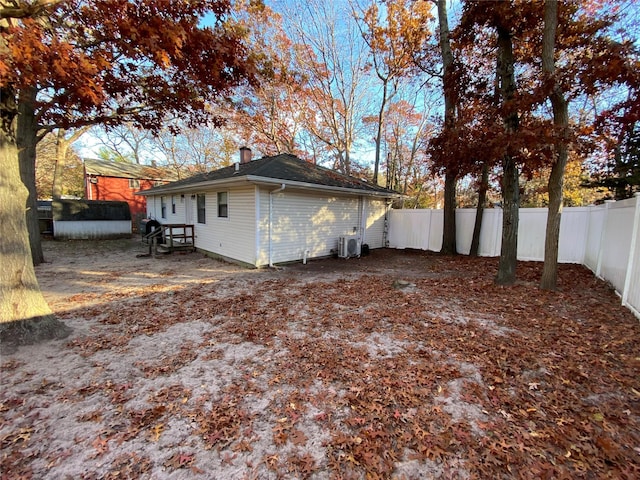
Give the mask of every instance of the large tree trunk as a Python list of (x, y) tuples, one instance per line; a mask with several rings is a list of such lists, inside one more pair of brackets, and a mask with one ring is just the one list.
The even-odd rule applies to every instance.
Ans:
[(444, 203), (443, 243), (440, 253), (450, 255), (457, 255), (456, 236), (456, 191), (457, 175), (450, 169), (446, 169), (445, 174)]
[(488, 186), (489, 168), (486, 162), (483, 164), (480, 184), (478, 191), (478, 203), (476, 209), (476, 213), (471, 246), (469, 255), (472, 257), (477, 257), (478, 255), (483, 216), (486, 201)]
[(553, 82), (553, 88), (549, 97), (553, 107), (554, 124), (559, 134), (555, 146), (556, 157), (554, 161), (548, 183), (549, 201), (548, 215), (546, 227), (544, 263), (540, 287), (547, 290), (556, 290), (557, 284), (559, 236), (563, 198), (563, 187), (564, 173), (568, 156), (568, 142), (566, 134), (569, 125), (568, 110), (568, 104), (557, 80), (553, 78), (555, 71), (554, 53), (558, 14), (558, 7), (557, 0), (546, 0), (545, 5), (543, 43), (542, 59), (543, 75)]
[(510, 285), (514, 283), (516, 279), (517, 253), (517, 239), (519, 220), (519, 170), (513, 158), (509, 155), (505, 155), (502, 162), (503, 168), (502, 193), (503, 195), (503, 218), (501, 252), (499, 263), (499, 267), (495, 282), (500, 285)]
[(37, 135), (38, 127), (35, 112), (36, 88), (30, 87), (23, 90), (19, 96), (16, 140), (18, 148), (21, 181), (28, 188), (28, 195), (25, 201), (26, 222), (29, 234), (29, 241), (33, 264), (38, 265), (44, 261), (39, 228), (37, 205), (37, 193), (35, 175)]
[[(455, 100), (452, 70), (453, 66), (453, 56), (450, 44), (446, 0), (438, 0), (437, 4), (440, 35), (439, 41), (443, 63), (443, 84), (445, 107), (444, 130), (451, 130), (455, 125)], [(456, 239), (456, 189), (458, 172), (454, 165), (448, 165), (445, 171), (444, 208), (444, 223), (441, 253), (453, 255), (457, 254)]]
[[(503, 157), (502, 163), (503, 167), (502, 191), (503, 199), (503, 219), (501, 252), (498, 271), (495, 282), (501, 285), (512, 285), (516, 279), (517, 251), (517, 239), (519, 219), (519, 170), (511, 152), (507, 151)], [(498, 27), (498, 65), (500, 73), (500, 92), (502, 100), (503, 110), (505, 114), (503, 121), (507, 134), (513, 134), (517, 131), (519, 119), (517, 111), (510, 104), (516, 92), (516, 87), (514, 69), (514, 58), (510, 30)]]
[(16, 139), (17, 109), (15, 101), (15, 92), (9, 87), (0, 87), (0, 178), (0, 223), (2, 227), (2, 234), (0, 238), (0, 257), (2, 265), (0, 269), (0, 342), (3, 352), (16, 345), (51, 338), (62, 338), (68, 334), (70, 329), (55, 319), (40, 290), (32, 261), (25, 212), (25, 207), (29, 193), (21, 179), (18, 150)]

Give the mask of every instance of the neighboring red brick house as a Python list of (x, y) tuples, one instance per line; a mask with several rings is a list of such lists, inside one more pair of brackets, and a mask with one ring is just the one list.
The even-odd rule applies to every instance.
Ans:
[(143, 165), (120, 162), (115, 162), (91, 159), (85, 159), (84, 164), (85, 196), (86, 200), (109, 200), (126, 201), (130, 207), (132, 222), (132, 230), (136, 232), (142, 219), (146, 217), (146, 197), (134, 195), (136, 192), (165, 184), (178, 179), (176, 175), (165, 169)]

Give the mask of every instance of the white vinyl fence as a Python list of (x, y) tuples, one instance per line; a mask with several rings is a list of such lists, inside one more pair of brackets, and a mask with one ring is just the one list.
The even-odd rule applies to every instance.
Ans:
[[(622, 302), (640, 319), (640, 194), (636, 194), (635, 198), (588, 207), (571, 207), (563, 209), (560, 231), (558, 260), (562, 263), (573, 263), (585, 265), (599, 277), (611, 283), (622, 298)], [(388, 242), (390, 248), (408, 248), (439, 251), (442, 244), (443, 210), (390, 210)], [(520, 212), (518, 235), (518, 260), (543, 261), (547, 212), (547, 208), (522, 208)], [(499, 256), (501, 245), (502, 209), (485, 209), (480, 239), (479, 256)], [(467, 255), (470, 250), (475, 218), (475, 209), (456, 209), (457, 251)]]

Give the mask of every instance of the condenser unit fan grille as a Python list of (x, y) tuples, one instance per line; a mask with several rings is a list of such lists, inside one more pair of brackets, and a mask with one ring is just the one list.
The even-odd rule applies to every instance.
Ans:
[(358, 251), (357, 246), (357, 241), (355, 238), (351, 238), (348, 240), (347, 247), (347, 252), (349, 256), (355, 256), (359, 254)]

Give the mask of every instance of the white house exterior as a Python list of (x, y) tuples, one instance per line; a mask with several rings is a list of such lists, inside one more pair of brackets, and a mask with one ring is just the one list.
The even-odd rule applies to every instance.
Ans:
[(399, 195), (392, 191), (303, 161), (292, 155), (284, 154), (245, 162), (139, 193), (147, 197), (147, 215), (163, 224), (194, 224), (195, 245), (198, 250), (257, 267), (327, 256), (337, 253), (339, 237), (352, 236), (372, 249), (386, 246), (386, 229), (390, 200)]

